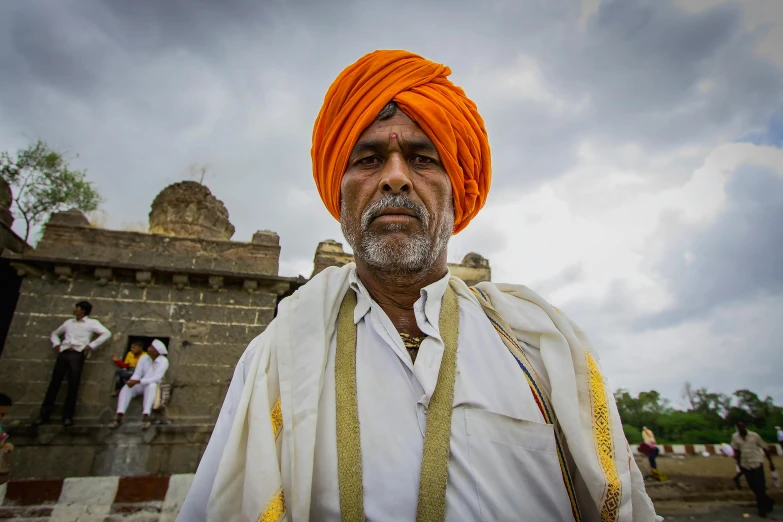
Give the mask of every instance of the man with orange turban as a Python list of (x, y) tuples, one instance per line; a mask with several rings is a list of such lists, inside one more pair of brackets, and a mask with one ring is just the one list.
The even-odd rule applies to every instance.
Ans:
[(652, 521), (657, 519), (623, 432), (617, 409), (586, 335), (560, 312), (526, 287), (483, 283), (471, 289), (447, 270), (447, 247), (450, 236), (464, 229), (485, 203), (491, 179), (490, 156), (486, 129), (474, 103), (448, 79), (449, 68), (405, 51), (375, 51), (344, 70), (329, 88), (314, 127), (312, 150), (313, 172), (318, 191), (354, 251), (355, 263), (326, 269), (279, 305), (277, 318), (251, 343), (238, 364), (213, 433), (178, 519), (184, 522), (205, 521), (409, 520)]

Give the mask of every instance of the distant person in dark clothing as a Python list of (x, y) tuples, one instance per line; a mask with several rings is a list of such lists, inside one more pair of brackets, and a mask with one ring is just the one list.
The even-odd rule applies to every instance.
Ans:
[(754, 492), (759, 516), (764, 517), (773, 509), (774, 502), (766, 493), (766, 488), (763, 461), (766, 456), (772, 472), (775, 468), (765, 442), (757, 433), (748, 430), (743, 422), (737, 422), (737, 432), (733, 434), (731, 445), (735, 452), (735, 457), (750, 488)]
[(68, 378), (68, 389), (62, 412), (62, 422), (65, 427), (72, 425), (81, 375), (87, 353), (97, 348), (111, 337), (111, 333), (99, 321), (88, 317), (92, 310), (92, 305), (86, 301), (81, 301), (75, 304), (73, 312), (75, 317), (66, 321), (56, 330), (51, 334), (51, 341), (54, 348), (58, 353), (54, 369), (36, 425), (42, 423), (48, 422), (51, 416), (58, 391), (64, 378)]
[(139, 360), (144, 353), (144, 348), (141, 341), (133, 341), (130, 346), (129, 352), (127, 353), (124, 361), (115, 355), (112, 355), (112, 359), (118, 368), (115, 372), (116, 378), (115, 388), (111, 396), (117, 396), (120, 390), (132, 376)]

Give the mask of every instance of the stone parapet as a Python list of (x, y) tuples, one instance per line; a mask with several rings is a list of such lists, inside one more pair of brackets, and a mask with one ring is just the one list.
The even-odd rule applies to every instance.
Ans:
[(489, 261), (478, 254), (474, 253), (470, 253), (465, 256), (460, 264), (449, 263), (449, 269), (452, 275), (461, 279), (470, 287), (480, 282), (491, 281), (491, 271)]
[(61, 224), (56, 220), (47, 225), (42, 239), (34, 254), (39, 257), (53, 259), (65, 259), (76, 262), (87, 261), (110, 265), (116, 263), (172, 269), (213, 270), (251, 274), (278, 276), (280, 246), (272, 241), (247, 243), (230, 241), (170, 236), (137, 232), (108, 230), (81, 225)]
[(5, 250), (20, 253), (32, 250), (32, 248), (24, 242), (24, 240), (17, 235), (7, 226), (0, 224), (0, 252)]
[[(470, 253), (465, 256), (460, 264), (449, 263), (448, 267), (452, 275), (461, 279), (470, 286), (485, 281), (491, 281), (491, 272), (489, 261), (476, 253)], [(345, 252), (341, 243), (333, 240), (326, 240), (319, 243), (315, 254), (313, 276), (331, 266), (340, 267), (354, 261), (353, 255)]]
[(326, 268), (331, 266), (340, 267), (352, 262), (354, 259), (352, 254), (345, 253), (342, 244), (333, 240), (326, 240), (319, 243), (314, 258), (314, 268), (312, 276), (314, 276), (322, 271)]
[(0, 178), (0, 226), (10, 228), (14, 220), (10, 210), (12, 204), (13, 196), (10, 187), (6, 181)]
[(27, 251), (32, 248), (11, 229), (14, 219), (10, 209), (12, 205), (12, 194), (10, 186), (4, 180), (0, 179), (0, 253), (4, 250), (8, 250), (19, 253)]

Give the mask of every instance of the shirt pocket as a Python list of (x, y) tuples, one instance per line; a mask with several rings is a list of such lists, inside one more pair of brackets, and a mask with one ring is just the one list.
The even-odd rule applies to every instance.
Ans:
[(553, 425), (518, 419), (476, 408), (466, 408), (465, 417), (470, 466), (475, 478), (482, 520), (493, 521), (574, 521), (570, 501), (565, 488), (554, 433)]

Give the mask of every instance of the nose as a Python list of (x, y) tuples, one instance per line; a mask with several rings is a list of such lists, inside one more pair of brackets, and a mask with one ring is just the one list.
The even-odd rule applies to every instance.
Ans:
[(407, 163), (400, 154), (392, 154), (383, 166), (379, 186), (381, 192), (385, 194), (387, 193), (392, 194), (409, 193), (412, 189), (412, 182)]

